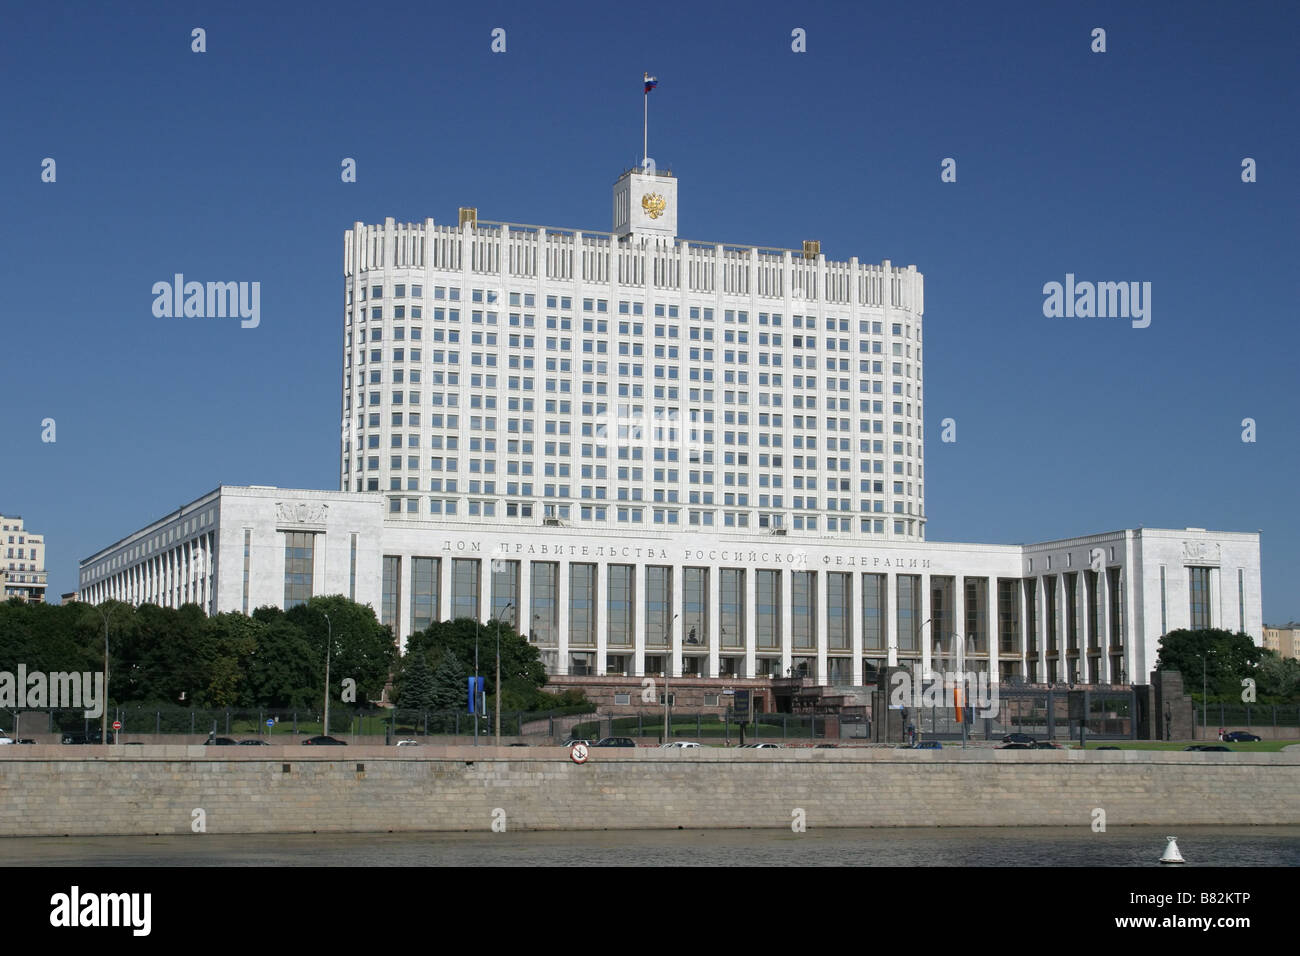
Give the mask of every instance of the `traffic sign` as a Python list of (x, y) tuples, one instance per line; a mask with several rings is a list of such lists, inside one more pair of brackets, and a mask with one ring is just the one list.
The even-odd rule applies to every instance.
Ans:
[(268, 718), (265, 723), (268, 728), (273, 728), (275, 723), (274, 719)]
[(120, 721), (115, 720), (111, 726), (114, 731), (121, 731), (122, 725)]
[(581, 743), (577, 743), (572, 746), (570, 754), (572, 760), (576, 763), (580, 764), (585, 763), (588, 758), (588, 749), (586, 745)]

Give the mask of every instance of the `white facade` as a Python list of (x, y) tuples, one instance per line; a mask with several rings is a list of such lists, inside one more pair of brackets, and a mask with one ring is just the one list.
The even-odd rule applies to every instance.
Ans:
[(7, 599), (16, 597), (28, 601), (40, 602), (44, 600), (46, 588), (45, 545), (43, 535), (26, 530), (21, 516), (0, 516), (0, 597)]
[(925, 538), (922, 343), (923, 278), (915, 269), (804, 257), (801, 252), (678, 240), (676, 179), (669, 174), (628, 172), (614, 185), (614, 234), (467, 220), (462, 226), (411, 223), (357, 224), (345, 233), (340, 489), (386, 493), (388, 514), (407, 519), (536, 523), (543, 515), (592, 530), (755, 529), (917, 541)]
[(201, 605), (209, 613), (293, 605), (313, 595), (341, 594), (372, 606), (400, 643), (433, 620), (502, 616), (538, 644), (550, 673), (752, 677), (804, 674), (829, 682), (861, 684), (881, 666), (953, 656), (961, 642), (968, 667), (1037, 682), (1141, 682), (1155, 664), (1159, 637), (1176, 628), (1214, 625), (1262, 637), (1259, 535), (1190, 530), (1129, 530), (1023, 546), (925, 542), (922, 345), (923, 281), (916, 268), (829, 261), (820, 255), (677, 239), (677, 181), (670, 173), (631, 171), (614, 183), (612, 234), (468, 221), (459, 226), (358, 222), (345, 236), (340, 491), (225, 486), (81, 562), (81, 599)]
[[(1154, 666), (1161, 634), (1198, 623), (1262, 636), (1259, 535), (1198, 530), (1128, 530), (1022, 546), (885, 541), (711, 531), (682, 534), (481, 522), (412, 520), (387, 515), (385, 495), (224, 486), (82, 563), (81, 599), (147, 601), (174, 607), (191, 600), (211, 613), (289, 604), (291, 535), (310, 537), (308, 594), (342, 594), (373, 607), (401, 642), (430, 621), (465, 616), (514, 622), (538, 645), (551, 673), (741, 677), (805, 674), (837, 683), (860, 683), (878, 666), (913, 660), (928, 668), (935, 653), (952, 657), (956, 634), (969, 667), (1038, 682), (1111, 683), (1142, 681)], [(1194, 620), (1193, 580), (1204, 583), (1203, 621)]]

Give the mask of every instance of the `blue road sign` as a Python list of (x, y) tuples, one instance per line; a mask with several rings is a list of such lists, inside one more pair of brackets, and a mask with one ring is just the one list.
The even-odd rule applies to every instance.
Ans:
[(273, 728), (275, 723), (274, 719), (268, 718), (265, 723), (268, 728)]
[(471, 715), (476, 713), (476, 701), (483, 691), (485, 678), (481, 676), (470, 676), (467, 680), (468, 711)]

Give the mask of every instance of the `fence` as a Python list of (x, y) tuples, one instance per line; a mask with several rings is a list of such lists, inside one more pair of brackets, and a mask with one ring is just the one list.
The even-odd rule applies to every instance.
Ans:
[[(279, 736), (328, 734), (350, 736), (472, 735), (475, 731), (475, 717), (466, 713), (394, 709), (365, 709), (331, 705), (328, 728), (323, 726), (321, 711), (261, 709), (257, 710), (124, 707), (109, 707), (107, 723), (121, 722), (121, 735), (204, 735), (271, 738)], [(72, 734), (98, 736), (102, 718), (85, 718), (84, 711), (56, 709), (39, 711), (4, 711), (4, 719), (24, 733)], [(509, 736), (555, 736), (557, 723), (581, 708), (540, 712), (502, 711), (501, 734)], [(477, 718), (479, 734), (495, 731), (495, 714), (490, 712)]]

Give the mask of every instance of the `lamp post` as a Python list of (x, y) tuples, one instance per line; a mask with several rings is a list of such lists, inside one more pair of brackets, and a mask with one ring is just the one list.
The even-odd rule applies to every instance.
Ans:
[(1202, 711), (1202, 734), (1207, 734), (1208, 727), (1207, 718), (1207, 688), (1206, 665), (1206, 654), (1203, 653), (1196, 656), (1200, 657), (1202, 664)]
[(513, 602), (508, 602), (497, 615), (497, 643), (495, 687), (495, 745), (500, 747), (501, 721), (501, 696), (500, 675), (501, 653), (501, 616), (506, 611), (514, 608)]
[(327, 624), (327, 654), (325, 678), (322, 734), (329, 735), (329, 685), (330, 665), (332, 654), (332, 623), (327, 613), (321, 612)]
[(481, 706), (473, 699), (477, 696), (479, 660), (479, 636), (480, 626), (476, 617), (475, 640), (475, 661), (473, 678), (470, 685), (470, 701), (474, 716), (474, 746), (478, 746), (479, 724)]
[(105, 610), (97, 604), (94, 609), (99, 612), (104, 622), (104, 641), (103, 694), (101, 722), (101, 745), (107, 745), (107, 723), (108, 709), (107, 705), (108, 691), (109, 632), (109, 620), (113, 611), (117, 609), (116, 605)]
[(667, 646), (664, 674), (665, 679), (664, 702), (664, 725), (660, 743), (666, 743), (670, 740), (669, 690), (671, 673), (672, 645), (671, 637), (674, 624), (679, 615), (674, 613), (665, 635), (665, 642)]

